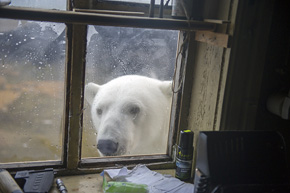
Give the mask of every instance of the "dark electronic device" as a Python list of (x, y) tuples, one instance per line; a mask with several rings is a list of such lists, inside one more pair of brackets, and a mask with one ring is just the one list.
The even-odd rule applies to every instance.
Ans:
[(286, 156), (286, 149), (284, 139), (278, 132), (266, 131), (221, 131), (213, 132), (200, 132), (198, 139), (196, 164), (195, 177), (194, 183), (195, 187), (194, 193), (249, 193), (266, 193), (264, 192), (279, 193), (290, 192), (290, 188), (288, 178)]
[(33, 171), (35, 170), (27, 171), (21, 171), (17, 172), (14, 178), (18, 183), (21, 187), (22, 184), (24, 193), (47, 193), (50, 189), (53, 183), (54, 179), (54, 172), (52, 168), (48, 168), (44, 170)]

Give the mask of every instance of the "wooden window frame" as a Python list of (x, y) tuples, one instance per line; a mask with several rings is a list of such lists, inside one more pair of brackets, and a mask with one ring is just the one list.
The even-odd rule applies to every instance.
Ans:
[[(61, 161), (52, 161), (32, 162), (14, 163), (0, 164), (1, 168), (5, 168), (11, 171), (16, 171), (26, 169), (38, 169), (51, 167), (62, 173), (87, 173), (99, 171), (106, 167), (117, 167), (124, 165), (146, 164), (151, 168), (172, 168), (174, 165), (174, 159), (173, 146), (176, 142), (178, 135), (179, 128), (185, 128), (188, 111), (188, 107), (186, 107), (190, 102), (190, 92), (192, 77), (190, 76), (191, 66), (185, 64), (189, 63), (192, 58), (188, 53), (192, 53), (194, 49), (193, 38), (189, 40), (185, 37), (193, 37), (195, 31), (213, 31), (216, 26), (215, 22), (192, 21), (143, 17), (127, 16), (121, 16), (83, 12), (31, 9), (33, 8), (0, 7), (0, 18), (42, 21), (66, 23), (67, 31), (66, 35), (67, 41), (66, 66), (66, 89), (65, 106), (64, 133), (63, 156)], [(169, 133), (167, 154), (161, 155), (131, 156), (127, 156), (108, 158), (81, 158), (82, 120), (84, 96), (85, 64), (87, 25), (101, 25), (110, 26), (133, 27), (157, 29), (180, 30), (179, 37), (178, 50), (185, 45), (185, 49), (181, 53), (177, 54), (177, 62), (174, 80), (174, 93), (172, 107), (173, 109), (171, 115)]]

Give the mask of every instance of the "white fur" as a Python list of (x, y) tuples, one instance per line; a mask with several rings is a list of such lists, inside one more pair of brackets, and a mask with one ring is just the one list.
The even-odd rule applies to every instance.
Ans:
[[(117, 152), (109, 156), (113, 156), (135, 154), (141, 154), (164, 153), (166, 152), (168, 133), (170, 113), (172, 93), (171, 90), (171, 81), (161, 81), (146, 77), (135, 75), (130, 75), (117, 78), (101, 86), (90, 82), (85, 89), (85, 98), (91, 106), (91, 113), (93, 124), (97, 131), (97, 143), (101, 140), (111, 140), (118, 144)], [(100, 155), (104, 157), (103, 153), (99, 151)]]

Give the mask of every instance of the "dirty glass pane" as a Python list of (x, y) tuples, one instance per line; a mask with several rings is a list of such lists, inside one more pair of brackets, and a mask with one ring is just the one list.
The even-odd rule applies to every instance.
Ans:
[[(173, 78), (178, 34), (178, 31), (115, 27), (93, 26), (88, 26), (87, 43), (86, 85), (91, 82), (102, 85), (118, 77), (122, 77), (128, 75), (135, 75), (148, 77), (166, 82), (153, 82), (145, 80), (135, 80), (135, 78), (129, 77), (122, 79), (118, 79), (110, 89), (104, 89), (105, 85), (98, 91), (97, 95), (101, 95), (95, 102), (100, 103), (98, 107), (92, 107), (89, 101), (90, 90), (86, 86), (85, 99), (83, 144), (82, 147), (82, 157), (100, 157), (99, 149), (106, 151), (102, 156), (112, 156), (144, 154), (166, 153), (164, 146), (167, 146), (168, 128), (164, 129), (164, 124), (160, 122), (165, 118), (167, 127), (169, 122), (169, 112), (171, 108), (171, 97), (172, 93), (170, 83)], [(130, 84), (133, 82), (138, 82), (138, 86)], [(126, 86), (117, 84), (125, 82)], [(161, 147), (157, 144), (163, 140)], [(102, 128), (110, 128), (106, 129), (101, 131)], [(94, 124), (92, 119), (96, 119)], [(151, 130), (156, 127), (156, 131)], [(155, 147), (152, 143), (156, 143)], [(157, 98), (157, 93), (160, 94)], [(91, 118), (95, 116), (98, 118)]]
[(60, 160), (62, 152), (62, 121), (64, 98), (65, 50), (65, 25), (56, 23), (40, 22), (17, 20), (0, 19), (0, 105), (0, 163), (28, 161), (55, 160)]
[(66, 10), (66, 6), (67, 0), (11, 0), (10, 6), (25, 7), (33, 8), (48, 9)]

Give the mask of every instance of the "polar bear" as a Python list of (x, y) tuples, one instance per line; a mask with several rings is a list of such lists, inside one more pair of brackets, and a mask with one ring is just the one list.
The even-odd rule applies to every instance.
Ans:
[(89, 83), (85, 88), (85, 97), (91, 107), (91, 116), (93, 124), (97, 132), (97, 147), (98, 151), (101, 156), (112, 156), (161, 153), (166, 153), (169, 125), (171, 107), (172, 91), (171, 89), (172, 85), (172, 81), (162, 81), (155, 79), (137, 75), (127, 75), (116, 78), (101, 86), (94, 83)]

